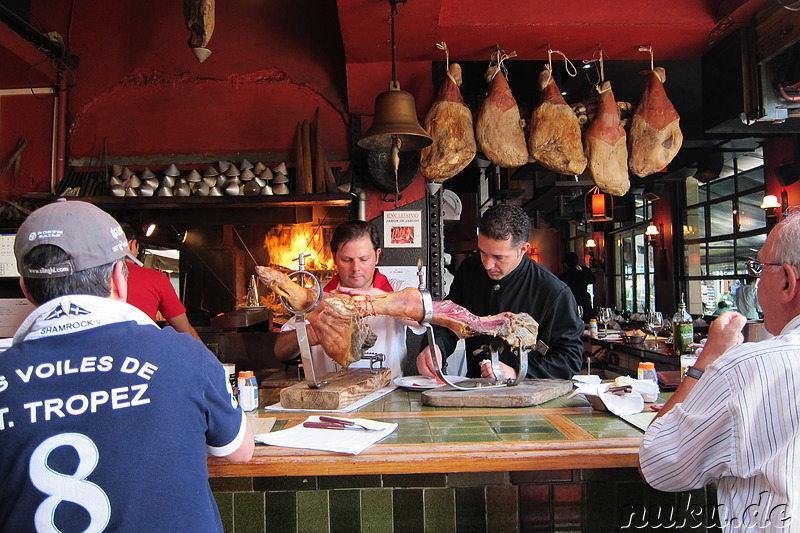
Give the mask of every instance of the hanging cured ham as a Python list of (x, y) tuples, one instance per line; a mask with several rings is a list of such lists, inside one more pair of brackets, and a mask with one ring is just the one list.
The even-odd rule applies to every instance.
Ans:
[(665, 81), (665, 72), (663, 68), (659, 67), (647, 71), (647, 80), (643, 94), (632, 118), (628, 139), (629, 153), (629, 168), (632, 173), (640, 177), (644, 177), (665, 168), (681, 148), (683, 136), (679, 126), (680, 117), (666, 94), (663, 85)]
[(609, 81), (605, 81), (599, 90), (600, 96), (600, 101), (595, 119), (587, 128), (585, 138), (585, 151), (587, 158), (589, 172), (594, 182), (602, 192), (617, 196), (622, 196), (628, 192), (630, 185), (627, 163), (628, 157), (625, 132), (621, 122), (618, 107)]
[(428, 181), (441, 182), (454, 176), (463, 170), (474, 158), (476, 151), (476, 145), (473, 127), (472, 113), (465, 103), (459, 89), (462, 82), (461, 67), (456, 62), (450, 66), (436, 98), (424, 121), (424, 127), (433, 140), (432, 145), (422, 149), (419, 170)]
[[(320, 344), (327, 354), (341, 366), (346, 367), (360, 359), (364, 352), (374, 344), (375, 336), (363, 321), (364, 317), (379, 315), (407, 318), (419, 321), (426, 315), (419, 289), (409, 287), (399, 291), (377, 296), (351, 296), (325, 293), (320, 305), (305, 317), (316, 330)], [(446, 327), (462, 338), (478, 335), (488, 335), (501, 338), (513, 347), (530, 348), (536, 344), (538, 333), (538, 323), (526, 313), (515, 314), (508, 312), (486, 317), (479, 317), (451, 301), (434, 301), (431, 324)], [(256, 266), (255, 270), (260, 279), (278, 295), (283, 297), (296, 309), (305, 309), (316, 299), (316, 290), (300, 286), (285, 274), (269, 267)]]
[(211, 53), (207, 46), (213, 34), (215, 27), (215, 0), (184, 0), (183, 8), (186, 27), (190, 32), (189, 46), (197, 58), (201, 63), (206, 60)]
[(528, 148), (530, 156), (547, 168), (558, 173), (568, 175), (578, 175), (584, 172), (587, 162), (583, 146), (580, 125), (576, 114), (563, 98), (550, 69), (546, 68), (539, 76), (539, 87), (541, 94), (539, 103), (532, 113), (528, 143)]
[(518, 106), (507, 82), (498, 64), (492, 64), (487, 71), (486, 79), (489, 84), (489, 88), (487, 96), (480, 106), (475, 127), (477, 146), (491, 162), (504, 168), (517, 167), (523, 165), (528, 162), (528, 151)]

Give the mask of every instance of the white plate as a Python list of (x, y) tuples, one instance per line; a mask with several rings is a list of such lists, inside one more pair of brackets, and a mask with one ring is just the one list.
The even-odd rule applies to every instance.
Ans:
[[(435, 379), (426, 376), (419, 375), (415, 376), (406, 376), (397, 378), (393, 381), (397, 385), (412, 390), (426, 390), (443, 386), (443, 384), (437, 383)], [(455, 383), (470, 379), (462, 376), (446, 376), (450, 382)]]

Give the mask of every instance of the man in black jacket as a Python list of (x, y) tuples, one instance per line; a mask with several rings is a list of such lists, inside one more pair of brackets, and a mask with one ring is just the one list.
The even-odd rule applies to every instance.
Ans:
[[(488, 209), (481, 219), (478, 238), (479, 253), (465, 260), (457, 272), (447, 299), (459, 304), (478, 316), (494, 315), (502, 312), (529, 313), (539, 324), (537, 347), (529, 352), (528, 377), (568, 379), (580, 371), (583, 358), (582, 334), (584, 329), (576, 311), (576, 302), (569, 288), (552, 273), (528, 257), (529, 248), (530, 220), (521, 208), (508, 204), (499, 204)], [(493, 337), (477, 336), (466, 339), (467, 377), (493, 377), (491, 365), (481, 363), (489, 357), (487, 346)], [(451, 354), (458, 340), (455, 334), (443, 327), (435, 327), (437, 357)], [(516, 377), (519, 361), (507, 346), (500, 357), (504, 378)], [(435, 376), (429, 348), (425, 346), (417, 360), (418, 371), (425, 376)]]

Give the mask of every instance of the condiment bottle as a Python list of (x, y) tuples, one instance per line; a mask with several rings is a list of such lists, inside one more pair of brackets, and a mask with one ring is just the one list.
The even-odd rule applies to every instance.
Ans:
[(693, 323), (691, 315), (687, 311), (683, 295), (682, 295), (678, 310), (673, 317), (673, 348), (675, 355), (680, 356), (691, 352), (689, 346), (693, 341), (694, 334), (693, 331)]
[[(657, 373), (653, 362), (640, 362), (638, 366), (637, 376), (639, 380), (648, 380), (657, 384)], [(641, 394), (645, 402), (650, 403), (656, 402), (658, 398), (658, 394)]]
[(591, 338), (597, 338), (598, 336), (598, 324), (596, 319), (592, 318), (589, 323), (589, 334)]
[(244, 411), (251, 411), (257, 408), (259, 400), (258, 387), (253, 371), (240, 371), (238, 374), (238, 391), (239, 403)]

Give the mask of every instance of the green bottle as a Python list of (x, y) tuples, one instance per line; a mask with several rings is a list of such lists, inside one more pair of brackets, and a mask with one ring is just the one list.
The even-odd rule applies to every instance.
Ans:
[(693, 341), (694, 336), (693, 327), (693, 323), (691, 315), (687, 312), (683, 293), (678, 310), (673, 317), (673, 349), (676, 355), (680, 356), (687, 353), (691, 353), (689, 346)]

